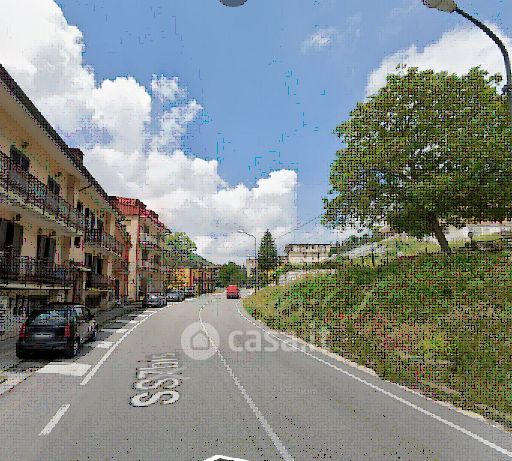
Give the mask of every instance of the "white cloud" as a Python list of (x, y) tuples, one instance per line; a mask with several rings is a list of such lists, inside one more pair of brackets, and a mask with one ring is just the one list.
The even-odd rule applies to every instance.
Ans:
[(318, 51), (328, 47), (332, 47), (340, 38), (338, 31), (333, 27), (324, 27), (316, 29), (318, 30), (310, 35), (302, 44), (302, 52), (307, 52), (311, 50), (315, 50)]
[[(477, 27), (458, 27), (443, 34), (439, 40), (419, 50), (415, 45), (393, 54), (385, 58), (377, 69), (370, 73), (365, 94), (370, 95), (375, 93), (386, 84), (386, 76), (390, 73), (395, 73), (397, 65), (405, 64), (409, 67), (417, 67), (421, 69), (432, 69), (436, 71), (447, 71), (451, 73), (463, 74), (472, 68), (478, 65), (487, 70), (492, 74), (496, 73), (505, 74), (502, 54), (494, 43), (481, 31)], [(512, 39), (508, 37), (494, 24), (488, 24), (503, 40), (509, 49), (512, 45)]]
[(155, 96), (162, 102), (173, 102), (186, 96), (186, 90), (180, 87), (178, 77), (173, 77), (169, 78), (163, 75), (159, 76), (153, 75), (153, 78), (151, 82), (151, 88), (153, 96)]
[(59, 7), (51, 0), (20, 0), (5, 7), (0, 18), (0, 60), (10, 73), (15, 76), (18, 82), (43, 113), (49, 116), (51, 123), (68, 132), (73, 132), (90, 117), (90, 110), (88, 106), (89, 97), (94, 87), (94, 76), (91, 70), (82, 64), (83, 47), (82, 34), (78, 28), (68, 24)]
[(91, 95), (92, 121), (100, 128), (106, 129), (112, 138), (112, 144), (119, 149), (129, 150), (142, 148), (144, 143), (144, 135), (145, 125), (150, 122), (151, 104), (151, 98), (144, 87), (135, 81), (134, 77), (118, 77), (113, 80), (104, 80), (100, 86), (92, 91)]
[(151, 147), (154, 149), (171, 149), (180, 145), (183, 137), (187, 131), (188, 125), (195, 120), (197, 116), (203, 108), (194, 99), (185, 104), (187, 105), (172, 107), (169, 111), (165, 111), (160, 118), (159, 123), (159, 134), (153, 137)]
[[(139, 198), (156, 211), (170, 229), (186, 231), (198, 244), (199, 253), (212, 260), (220, 262), (231, 260), (242, 262), (253, 250), (253, 240), (236, 232), (241, 228), (257, 235), (259, 240), (267, 228), (276, 236), (293, 229), (296, 219), (295, 189), (298, 185), (295, 171), (279, 170), (259, 179), (252, 188), (242, 184), (231, 186), (219, 175), (217, 160), (206, 160), (185, 154), (180, 148), (191, 124), (196, 123), (202, 107), (196, 100), (182, 101), (187, 96), (177, 77), (153, 76), (149, 91), (130, 75), (97, 82), (93, 70), (84, 65), (82, 58), (84, 47), (82, 34), (78, 28), (68, 24), (61, 10), (53, 0), (19, 0), (6, 9), (0, 18), (0, 60), (42, 112), (57, 129), (67, 135), (70, 144), (79, 139), (85, 154), (84, 162), (108, 193)], [(325, 46), (328, 39), (319, 38), (314, 46)], [(162, 111), (162, 105), (170, 103), (174, 106)]]

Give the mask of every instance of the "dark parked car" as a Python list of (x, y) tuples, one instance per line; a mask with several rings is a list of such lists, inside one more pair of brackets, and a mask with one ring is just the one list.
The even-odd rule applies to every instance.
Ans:
[(183, 289), (183, 290), (185, 297), (194, 297), (195, 295), (195, 291), (193, 287), (187, 287)]
[(149, 294), (145, 296), (142, 303), (143, 307), (147, 308), (148, 307), (162, 307), (166, 305), (167, 303), (166, 297), (162, 295), (157, 293), (152, 293), (154, 294)]
[(167, 297), (167, 301), (176, 302), (180, 302), (184, 300), (185, 299), (185, 295), (182, 291), (178, 290), (172, 290), (174, 291), (169, 291), (166, 296)]
[(95, 318), (89, 310), (83, 305), (71, 303), (51, 303), (44, 307), (34, 309), (30, 314), (21, 328), (16, 346), (16, 356), (21, 359), (26, 358), (31, 352), (40, 351), (59, 351), (65, 353), (69, 357), (75, 357), (81, 344), (89, 340), (95, 340), (98, 332), (98, 326)]

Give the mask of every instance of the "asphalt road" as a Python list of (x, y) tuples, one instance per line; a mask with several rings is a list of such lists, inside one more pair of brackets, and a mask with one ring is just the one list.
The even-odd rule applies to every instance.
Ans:
[(226, 300), (222, 295), (206, 295), (199, 298), (125, 317), (102, 332), (98, 341), (85, 346), (78, 357), (72, 360), (55, 360), (43, 366), (11, 390), (0, 396), (0, 460), (214, 460), (216, 455), (247, 460), (395, 460), (499, 460), (512, 458), (512, 435), (488, 423), (424, 398), (319, 351), (306, 348), (280, 334), (261, 336), (266, 329), (250, 318), (237, 300)]

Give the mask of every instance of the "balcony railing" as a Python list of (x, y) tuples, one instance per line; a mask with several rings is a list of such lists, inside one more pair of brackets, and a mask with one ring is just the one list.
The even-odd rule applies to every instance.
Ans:
[(89, 245), (94, 245), (111, 252), (118, 256), (122, 256), (124, 249), (124, 245), (117, 240), (114, 236), (107, 234), (100, 230), (94, 229), (86, 229), (85, 234), (85, 243)]
[(94, 273), (88, 271), (86, 281), (86, 287), (87, 289), (112, 290), (114, 289), (114, 279), (108, 277), (103, 275)]
[(160, 245), (158, 239), (153, 236), (149, 235), (145, 233), (141, 233), (139, 243), (142, 247), (149, 249), (158, 250), (160, 249)]
[(40, 260), (25, 256), (19, 256), (4, 252), (0, 252), (0, 283), (5, 284), (10, 283), (45, 285), (72, 286), (74, 270), (70, 267), (59, 265), (53, 262), (46, 260)]
[(51, 192), (47, 186), (34, 176), (28, 172), (23, 170), (16, 164), (14, 164), (8, 156), (0, 152), (0, 186), (5, 190), (7, 194), (15, 194), (24, 200), (22, 201), (40, 209), (42, 214), (51, 216), (69, 226), (83, 231), (84, 223), (84, 219), (83, 215), (77, 212), (69, 203), (59, 196)]

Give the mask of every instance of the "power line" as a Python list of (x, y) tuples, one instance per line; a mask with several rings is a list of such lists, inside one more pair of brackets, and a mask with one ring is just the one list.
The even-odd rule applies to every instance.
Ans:
[(281, 235), (276, 237), (274, 240), (277, 240), (285, 236), (290, 234), (299, 229), (322, 217), (323, 215), (323, 213), (309, 220), (295, 228)]

